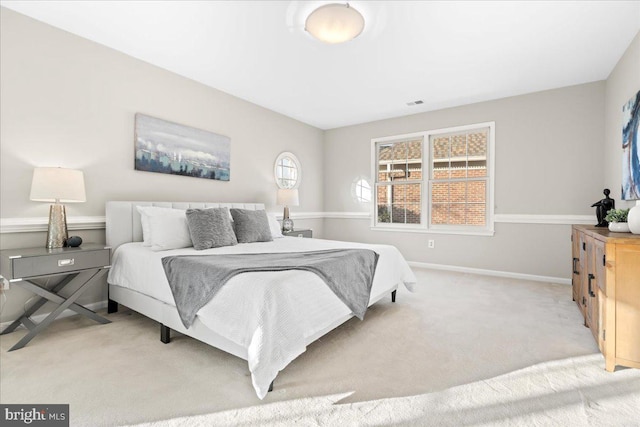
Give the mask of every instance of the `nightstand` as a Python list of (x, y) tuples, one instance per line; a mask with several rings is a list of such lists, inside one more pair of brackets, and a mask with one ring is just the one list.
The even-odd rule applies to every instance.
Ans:
[[(0, 274), (12, 284), (22, 287), (42, 297), (26, 311), (23, 315), (2, 331), (1, 335), (12, 332), (22, 323), (30, 332), (8, 351), (16, 350), (23, 347), (45, 328), (66, 309), (70, 309), (104, 325), (111, 322), (94, 312), (76, 303), (77, 298), (107, 272), (111, 263), (111, 249), (103, 245), (85, 244), (80, 247), (52, 249), (42, 247), (38, 248), (16, 249), (0, 251)], [(28, 318), (48, 301), (58, 304), (57, 308), (38, 324)], [(50, 289), (44, 287), (32, 281), (34, 279), (51, 277), (64, 276), (62, 280)], [(67, 297), (60, 296), (60, 291), (68, 285), (76, 290)]]
[(306, 238), (312, 238), (312, 230), (310, 229), (300, 229), (281, 233), (285, 236), (295, 237)]

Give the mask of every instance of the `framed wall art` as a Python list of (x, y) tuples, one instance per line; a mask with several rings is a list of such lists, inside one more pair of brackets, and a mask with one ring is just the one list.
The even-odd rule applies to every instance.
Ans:
[(640, 107), (640, 90), (636, 95), (629, 100), (623, 107), (622, 150), (623, 148), (622, 169), (622, 200), (636, 200), (640, 199)]
[(171, 122), (138, 113), (135, 116), (135, 170), (161, 173), (224, 181), (230, 181), (230, 138), (219, 134)]

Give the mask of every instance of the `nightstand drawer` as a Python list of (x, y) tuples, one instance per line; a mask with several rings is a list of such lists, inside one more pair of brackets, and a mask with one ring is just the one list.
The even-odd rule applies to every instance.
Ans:
[(312, 238), (312, 230), (310, 229), (306, 229), (302, 230), (293, 230), (288, 232), (284, 232), (283, 235), (291, 237), (310, 238)]
[(8, 271), (2, 273), (6, 278), (10, 280), (58, 274), (67, 272), (109, 266), (110, 264), (110, 248), (95, 250), (67, 250), (58, 254), (51, 254), (39, 256), (21, 256), (8, 258)]

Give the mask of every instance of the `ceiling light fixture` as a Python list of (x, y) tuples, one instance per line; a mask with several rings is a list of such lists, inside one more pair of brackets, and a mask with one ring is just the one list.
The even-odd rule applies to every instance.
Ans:
[(348, 4), (333, 3), (322, 6), (314, 10), (307, 18), (305, 24), (305, 30), (309, 32), (315, 38), (325, 43), (334, 44), (342, 43), (353, 39), (362, 33), (364, 26), (364, 18), (359, 12)]

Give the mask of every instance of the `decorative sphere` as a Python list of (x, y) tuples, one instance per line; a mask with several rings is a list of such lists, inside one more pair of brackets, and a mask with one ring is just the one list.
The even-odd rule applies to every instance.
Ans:
[(65, 246), (72, 247), (79, 247), (82, 243), (82, 238), (78, 236), (72, 236), (65, 240)]

